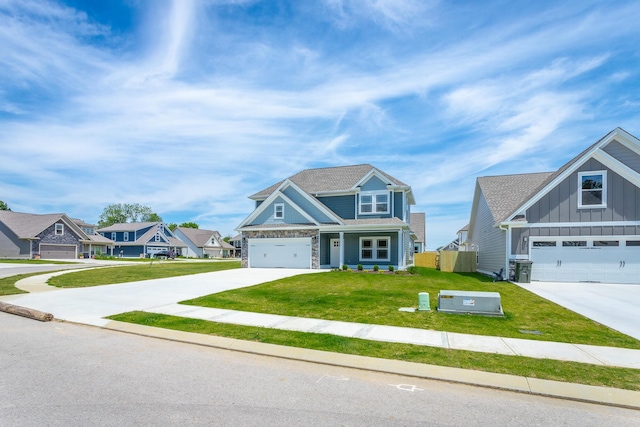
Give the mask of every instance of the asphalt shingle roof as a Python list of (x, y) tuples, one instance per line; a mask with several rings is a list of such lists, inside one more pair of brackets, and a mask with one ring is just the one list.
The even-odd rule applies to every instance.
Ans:
[[(351, 189), (367, 174), (374, 169), (398, 186), (406, 186), (408, 185), (389, 175), (369, 164), (356, 165), (313, 169), (304, 170), (288, 178), (290, 180), (306, 192), (310, 194), (338, 191), (346, 191)], [(282, 184), (283, 180), (251, 196), (250, 199), (262, 199), (266, 198)]]
[(60, 213), (54, 214), (36, 214), (22, 213), (10, 211), (0, 211), (0, 221), (3, 223), (20, 238), (32, 238), (62, 218), (65, 215)]
[(479, 177), (477, 181), (486, 200), (495, 222), (502, 222), (533, 195), (541, 185), (547, 183), (549, 179), (556, 174), (553, 172), (545, 172), (541, 173), (536, 173), (513, 175)]

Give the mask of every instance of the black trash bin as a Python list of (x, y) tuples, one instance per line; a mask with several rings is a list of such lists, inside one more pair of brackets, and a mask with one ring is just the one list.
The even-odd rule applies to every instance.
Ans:
[(515, 281), (519, 283), (530, 283), (531, 277), (531, 271), (532, 261), (526, 260), (517, 260), (515, 268)]

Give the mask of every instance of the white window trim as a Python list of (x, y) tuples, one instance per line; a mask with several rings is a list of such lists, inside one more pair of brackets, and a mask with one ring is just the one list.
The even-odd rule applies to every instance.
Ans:
[(127, 242), (128, 240), (129, 242), (129, 232), (124, 232), (123, 235), (123, 241)]
[[(384, 215), (390, 213), (391, 203), (391, 195), (389, 191), (383, 191), (361, 192), (359, 197), (358, 210), (359, 215)], [(377, 200), (378, 196), (382, 196), (383, 195), (387, 197), (386, 204), (387, 208), (385, 212), (380, 212), (376, 211)], [(363, 212), (362, 209), (363, 204), (362, 199), (363, 196), (371, 196), (372, 200), (371, 207), (371, 212)]]
[(116, 237), (116, 232), (111, 232), (111, 240), (115, 241), (117, 240)]
[[(587, 171), (578, 173), (578, 209), (592, 209), (607, 208), (607, 173), (606, 169), (601, 171)], [(582, 202), (583, 189), (582, 188), (582, 177), (590, 175), (602, 175), (602, 204), (594, 205), (584, 205)]]
[[(391, 238), (388, 236), (363, 236), (359, 238), (359, 257), (360, 261), (371, 262), (389, 262), (391, 254)], [(373, 242), (371, 249), (372, 251), (372, 258), (366, 258), (366, 259), (362, 257), (363, 245), (363, 241), (370, 240)], [(385, 240), (387, 243), (387, 247), (385, 248), (387, 252), (387, 258), (377, 258), (378, 246), (378, 241)]]
[[(284, 219), (284, 215), (285, 207), (284, 203), (277, 203), (275, 204), (274, 205), (274, 219)], [(279, 211), (278, 212), (278, 208), (281, 208), (281, 210)]]
[(54, 230), (55, 235), (59, 235), (60, 236), (64, 235), (64, 224), (60, 223), (56, 223), (55, 226), (55, 232)]

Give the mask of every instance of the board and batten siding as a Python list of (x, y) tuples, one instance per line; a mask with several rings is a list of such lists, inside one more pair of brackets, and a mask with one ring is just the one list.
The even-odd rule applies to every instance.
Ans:
[[(542, 223), (581, 223), (615, 221), (640, 221), (640, 189), (594, 159), (590, 159), (575, 172), (561, 182), (527, 210), (526, 217), (529, 224)], [(578, 172), (587, 172), (590, 171), (607, 171), (607, 208), (578, 209)]]
[(487, 274), (497, 271), (501, 268), (506, 267), (506, 232), (495, 226), (495, 221), (483, 194), (481, 194), (472, 231), (470, 238), (471, 243), (475, 245), (478, 251), (478, 262), (477, 271)]
[[(306, 224), (310, 222), (288, 203), (284, 201), (281, 197), (277, 197), (273, 202), (252, 221), (250, 225), (275, 224)], [(284, 204), (284, 219), (278, 219), (274, 218), (274, 210), (273, 206), (276, 204)]]
[[(283, 193), (294, 203), (304, 210), (307, 214), (311, 215), (314, 219), (321, 223), (329, 223), (333, 221), (312, 203), (306, 198), (297, 191), (290, 187), (286, 188)], [(286, 217), (286, 211), (285, 214)]]

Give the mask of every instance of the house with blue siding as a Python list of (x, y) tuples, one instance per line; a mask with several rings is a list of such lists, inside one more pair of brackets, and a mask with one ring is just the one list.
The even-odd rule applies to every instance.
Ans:
[(528, 279), (532, 281), (640, 284), (640, 140), (622, 129), (616, 128), (555, 171), (523, 174), (481, 177), (477, 179), (466, 242), (462, 242), (468, 249), (477, 251), (477, 271), (488, 274), (503, 269), (511, 279), (516, 279), (514, 272), (519, 262), (532, 262)]
[(411, 230), (411, 206), (416, 203), (410, 186), (369, 164), (358, 165), (304, 170), (249, 197), (255, 201), (255, 210), (236, 228), (241, 234), (242, 267), (265, 268), (325, 268), (347, 266), (354, 268), (361, 264), (366, 269), (378, 265), (382, 270), (392, 266), (398, 270), (413, 265), (414, 242), (417, 236)]
[(135, 222), (133, 223), (120, 223), (116, 224), (96, 230), (97, 233), (113, 241), (113, 246), (112, 255), (119, 257), (151, 257), (157, 253), (171, 251), (180, 256), (182, 250), (187, 248), (187, 245), (181, 240), (162, 222)]

